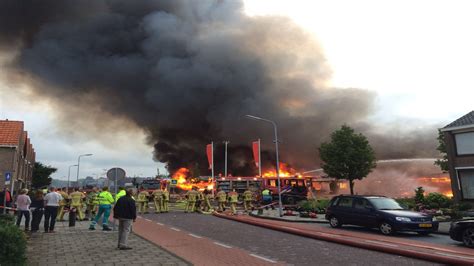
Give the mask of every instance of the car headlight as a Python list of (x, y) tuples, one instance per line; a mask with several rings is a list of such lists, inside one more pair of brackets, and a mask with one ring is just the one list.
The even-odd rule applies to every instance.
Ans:
[(410, 222), (411, 220), (410, 218), (406, 217), (395, 217), (396, 220), (402, 222)]

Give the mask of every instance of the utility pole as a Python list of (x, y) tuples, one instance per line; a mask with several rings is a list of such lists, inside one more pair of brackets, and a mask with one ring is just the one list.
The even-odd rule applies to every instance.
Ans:
[(227, 157), (228, 159), (227, 153), (228, 155), (228, 149), (227, 151), (228, 144), (231, 142), (227, 141), (222, 142), (225, 144), (225, 172), (224, 170), (225, 174), (224, 176), (227, 178), (228, 174), (227, 173), (228, 161)]

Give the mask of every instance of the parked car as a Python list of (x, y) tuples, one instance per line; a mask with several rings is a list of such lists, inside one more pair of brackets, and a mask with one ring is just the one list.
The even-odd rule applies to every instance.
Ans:
[(467, 219), (465, 220), (461, 220), (453, 222), (451, 224), (449, 233), (452, 240), (463, 242), (465, 246), (472, 248), (474, 248), (474, 219)]
[(398, 202), (390, 198), (382, 196), (341, 195), (335, 197), (330, 201), (329, 206), (326, 211), (326, 219), (329, 220), (331, 227), (336, 228), (340, 227), (344, 224), (362, 226), (372, 228), (378, 228), (383, 235), (390, 235), (400, 231), (409, 231), (416, 232), (422, 235), (426, 235), (438, 230), (439, 223), (430, 215), (404, 209)]

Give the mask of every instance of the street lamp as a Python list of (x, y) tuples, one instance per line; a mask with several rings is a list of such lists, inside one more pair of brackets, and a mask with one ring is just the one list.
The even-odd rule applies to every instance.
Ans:
[(76, 183), (79, 185), (78, 181), (80, 168), (80, 158), (82, 157), (91, 156), (94, 154), (81, 154), (83, 155), (79, 155), (78, 157), (77, 172)]
[(70, 184), (70, 172), (72, 167), (77, 167), (78, 165), (76, 164), (74, 165), (70, 165), (68, 171), (68, 175), (67, 188), (67, 192), (69, 192)]
[(278, 141), (277, 126), (275, 122), (271, 120), (251, 115), (245, 115), (246, 118), (267, 122), (272, 124), (274, 129), (275, 144), (276, 154), (276, 172), (278, 183), (278, 190), (279, 210), (279, 216), (281, 217), (283, 216), (282, 212), (283, 208), (282, 206), (281, 191), (281, 182), (279, 172), (279, 156)]

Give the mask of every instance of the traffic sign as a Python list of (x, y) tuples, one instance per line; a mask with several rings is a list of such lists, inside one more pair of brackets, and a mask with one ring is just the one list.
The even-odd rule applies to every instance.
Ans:
[(107, 171), (107, 177), (108, 179), (113, 181), (117, 179), (117, 180), (124, 179), (126, 175), (126, 171), (121, 168), (113, 168)]
[(9, 185), (11, 181), (11, 176), (13, 175), (9, 172), (5, 172), (5, 185)]
[(178, 184), (178, 180), (176, 179), (171, 179), (171, 181), (170, 185), (172, 186), (176, 186)]

